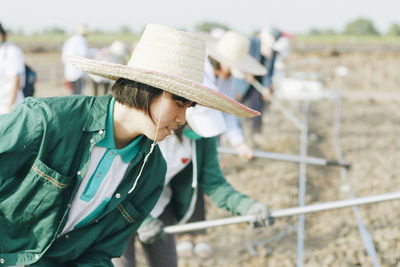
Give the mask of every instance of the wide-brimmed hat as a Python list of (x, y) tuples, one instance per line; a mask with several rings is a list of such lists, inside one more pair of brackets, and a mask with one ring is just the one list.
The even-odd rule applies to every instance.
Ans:
[(206, 48), (204, 40), (193, 34), (160, 25), (150, 24), (146, 27), (127, 65), (114, 64), (80, 57), (71, 57), (67, 60), (72, 64), (86, 72), (105, 77), (114, 80), (121, 78), (129, 79), (161, 89), (208, 107), (216, 109), (242, 117), (249, 118), (261, 114), (216, 91), (206, 87), (202, 84), (203, 80), (204, 64)]
[(230, 67), (233, 75), (236, 76), (241, 76), (237, 78), (243, 78), (244, 74), (250, 74), (254, 75), (259, 76), (265, 75), (267, 71), (265, 67), (249, 54), (250, 43), (249, 39), (244, 36), (243, 35), (233, 31), (228, 31), (218, 40), (214, 38), (210, 37), (206, 39), (207, 43), (207, 49), (210, 56), (216, 60)]
[(78, 25), (75, 29), (75, 33), (81, 35), (88, 35), (90, 32), (88, 27), (84, 24), (82, 24)]

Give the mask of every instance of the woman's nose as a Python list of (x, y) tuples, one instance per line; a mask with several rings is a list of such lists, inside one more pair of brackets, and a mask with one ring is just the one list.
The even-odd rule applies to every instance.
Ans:
[(186, 110), (187, 108), (182, 109), (184, 110), (179, 111), (176, 117), (176, 122), (181, 125), (187, 124), (186, 123)]

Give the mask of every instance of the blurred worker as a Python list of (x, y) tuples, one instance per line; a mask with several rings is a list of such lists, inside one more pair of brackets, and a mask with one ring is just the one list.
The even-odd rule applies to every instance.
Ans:
[(16, 105), (23, 101), (24, 97), (22, 89), (24, 85), (25, 81), (25, 58), (23, 53), (21, 49), (11, 42), (7, 41), (7, 33), (0, 22), (0, 115), (8, 112)]
[(68, 56), (73, 56), (90, 57), (89, 46), (86, 37), (89, 33), (89, 29), (84, 25), (79, 25), (76, 29), (74, 34), (64, 42), (62, 49), (62, 60), (64, 64), (64, 81), (67, 87), (71, 92), (71, 94), (82, 94), (84, 88), (86, 84), (86, 74), (81, 70), (75, 67), (66, 60)]
[[(251, 83), (255, 80), (271, 91), (273, 90), (273, 78), (276, 58), (277, 56), (277, 52), (274, 48), (275, 43), (279, 40), (281, 33), (278, 29), (268, 26), (264, 26), (259, 35), (250, 39), (251, 43), (250, 48), (250, 54), (260, 62), (267, 69), (267, 73), (264, 75), (252, 75), (247, 77), (247, 81), (243, 80), (235, 81), (235, 84), (243, 94), (240, 102), (247, 103), (252, 108), (263, 114), (265, 107), (265, 100), (268, 100), (267, 94), (261, 94)], [(253, 139), (253, 143), (259, 147), (262, 143), (262, 115), (258, 117), (251, 119), (251, 135)]]
[[(94, 60), (106, 61), (111, 63), (120, 64), (126, 64), (126, 58), (128, 57), (129, 53), (127, 45), (123, 41), (116, 40), (108, 46), (95, 52)], [(95, 96), (99, 95), (99, 89), (103, 87), (103, 95), (107, 94), (110, 87), (111, 81), (110, 79), (103, 77), (91, 74), (89, 74), (89, 77), (92, 82), (94, 93)]]
[[(230, 97), (235, 98), (235, 94), (236, 90), (233, 77), (240, 79), (244, 79), (249, 75), (266, 75), (266, 69), (249, 54), (250, 41), (246, 37), (236, 32), (230, 31), (222, 35), (222, 37), (217, 41), (210, 39), (208, 42), (208, 54), (214, 70), (214, 74), (216, 78), (215, 82), (217, 90)], [(229, 114), (224, 113), (224, 117), (227, 125), (227, 129), (223, 135), (227, 138), (231, 145), (235, 147), (241, 155), (249, 159), (252, 158), (252, 154), (250, 146), (245, 141), (244, 133), (240, 122), (238, 118)]]

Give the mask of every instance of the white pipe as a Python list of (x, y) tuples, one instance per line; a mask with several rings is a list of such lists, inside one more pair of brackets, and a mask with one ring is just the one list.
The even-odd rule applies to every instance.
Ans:
[[(349, 164), (345, 162), (329, 161), (325, 159), (321, 158), (309, 157), (304, 157), (293, 155), (284, 154), (272, 152), (268, 152), (255, 150), (252, 153), (254, 157), (265, 158), (269, 159), (287, 161), (291, 162), (304, 163), (316, 165), (320, 165), (324, 166), (331, 165), (335, 165), (342, 166), (348, 168)], [(238, 154), (240, 153), (236, 150), (232, 148), (220, 147), (218, 147), (217, 150), (219, 153), (232, 154)]]
[[(322, 211), (355, 206), (360, 205), (364, 205), (381, 202), (400, 199), (400, 190), (399, 192), (395, 192), (352, 199), (329, 202), (284, 209), (270, 212), (272, 217), (277, 218), (317, 212)], [(238, 216), (220, 219), (190, 223), (186, 224), (170, 226), (165, 227), (164, 231), (169, 234), (174, 234), (199, 230), (219, 226), (255, 221), (256, 215), (245, 215), (243, 216)]]

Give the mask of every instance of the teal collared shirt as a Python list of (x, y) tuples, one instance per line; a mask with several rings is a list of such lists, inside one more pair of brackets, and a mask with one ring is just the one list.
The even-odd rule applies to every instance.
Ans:
[(0, 201), (0, 266), (18, 265), (67, 267), (72, 266), (112, 266), (111, 258), (120, 256), (128, 239), (137, 229), (143, 220), (156, 204), (164, 184), (166, 164), (157, 146), (149, 157), (135, 190), (130, 194), (128, 193), (143, 164), (144, 156), (149, 152), (152, 141), (143, 137), (139, 151), (130, 163), (122, 181), (103, 213), (90, 221), (88, 225), (72, 231), (65, 235), (59, 235), (66, 223), (71, 202), (88, 167), (91, 150), (104, 138), (108, 107), (112, 96), (93, 97), (81, 96), (72, 96), (42, 99), (28, 98), (11, 112), (0, 117)]
[(117, 149), (115, 144), (114, 127), (114, 122), (113, 117), (115, 100), (113, 97), (109, 104), (105, 130), (104, 131), (104, 138), (97, 143), (96, 146), (105, 148), (103, 155), (98, 163), (96, 168), (89, 179), (82, 194), (78, 198), (83, 202), (74, 202), (74, 205), (81, 205), (81, 209), (94, 204), (88, 204), (93, 201), (95, 197), (101, 201), (96, 208), (74, 226), (76, 228), (82, 227), (88, 224), (92, 220), (102, 214), (111, 199), (107, 196), (107, 192), (103, 190), (98, 191), (102, 187), (104, 188), (103, 183), (107, 177), (115, 183), (119, 182), (122, 177), (120, 177), (121, 173), (109, 174), (112, 166), (118, 156), (120, 157), (125, 164), (129, 164), (136, 156), (139, 152), (143, 135), (137, 137), (127, 146), (121, 149)]

